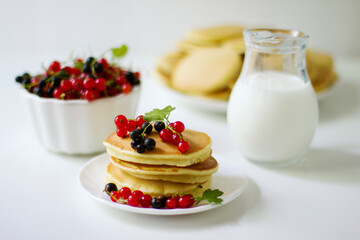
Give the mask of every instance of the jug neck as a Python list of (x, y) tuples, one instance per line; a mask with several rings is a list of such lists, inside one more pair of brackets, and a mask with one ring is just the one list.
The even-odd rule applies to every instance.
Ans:
[(305, 82), (309, 81), (306, 70), (305, 54), (305, 50), (308, 39), (308, 35), (297, 31), (274, 29), (250, 29), (244, 31), (244, 35), (246, 47), (246, 51), (244, 65), (242, 71), (242, 76), (267, 71), (277, 71), (300, 76)]

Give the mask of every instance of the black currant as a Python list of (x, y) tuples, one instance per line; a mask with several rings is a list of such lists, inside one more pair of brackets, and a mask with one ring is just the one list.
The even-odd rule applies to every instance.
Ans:
[(164, 208), (165, 206), (166, 201), (166, 197), (164, 196), (160, 196), (153, 198), (151, 202), (152, 207), (154, 208), (161, 209), (159, 208)]
[(60, 84), (61, 80), (62, 79), (57, 76), (55, 76), (51, 78), (52, 86), (53, 88), (57, 88)]
[(23, 79), (22, 76), (17, 76), (15, 79), (16, 82), (18, 83), (22, 83)]
[(30, 80), (31, 76), (29, 73), (25, 72), (24, 74), (23, 72), (22, 78), (29, 78)]
[(116, 185), (113, 183), (109, 183), (107, 184), (106, 184), (105, 188), (105, 192), (110, 195), (110, 194), (112, 191), (116, 191), (118, 190)]
[(86, 64), (92, 64), (94, 62), (95, 58), (91, 56), (89, 57), (88, 57), (85, 63)]
[(131, 131), (129, 135), (131, 139), (136, 139), (141, 138), (142, 130), (140, 129), (136, 129), (132, 131)]
[(148, 122), (146, 122), (142, 124), (141, 129), (143, 131), (147, 134), (150, 134), (152, 130), (152, 125)]
[(34, 88), (33, 92), (40, 97), (42, 97), (46, 94), (45, 93), (42, 88), (41, 88), (38, 86)]
[(53, 94), (54, 88), (51, 88), (51, 87), (46, 90), (46, 95), (49, 97), (53, 97)]
[(153, 150), (155, 147), (156, 143), (154, 139), (152, 138), (146, 138), (144, 141), (144, 145), (146, 149), (151, 150)]
[(41, 88), (44, 88), (46, 85), (46, 81), (45, 80), (41, 80), (38, 82), (38, 86)]
[(130, 71), (129, 71), (125, 73), (125, 77), (128, 82), (132, 85), (134, 85), (137, 79), (134, 73)]
[(94, 65), (94, 69), (96, 73), (100, 73), (103, 72), (104, 68), (104, 66), (100, 63), (96, 62)]
[(86, 63), (83, 67), (83, 72), (86, 73), (91, 74), (92, 70), (91, 64), (90, 63)]
[(31, 82), (31, 78), (23, 78), (22, 84), (30, 84)]
[(163, 129), (165, 128), (165, 123), (161, 121), (157, 121), (156, 123), (155, 121), (154, 127), (157, 132), (159, 132)]
[(145, 151), (145, 146), (142, 144), (138, 144), (136, 147), (136, 151), (139, 153), (144, 153)]

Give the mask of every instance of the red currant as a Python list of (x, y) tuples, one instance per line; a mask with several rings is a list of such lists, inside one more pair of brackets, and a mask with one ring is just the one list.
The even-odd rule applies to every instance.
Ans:
[(72, 74), (76, 76), (77, 76), (82, 72), (80, 70), (76, 68), (72, 68)]
[(141, 191), (137, 190), (133, 192), (132, 192), (130, 196), (128, 198), (128, 202), (130, 206), (132, 206), (136, 207), (140, 205), (140, 199), (143, 195), (143, 193)]
[(133, 120), (128, 120), (127, 123), (126, 129), (130, 132), (136, 129), (137, 126), (135, 121)]
[(105, 69), (106, 69), (110, 66), (109, 65), (106, 59), (104, 58), (102, 58), (97, 61), (102, 64)]
[(137, 127), (141, 128), (142, 124), (146, 122), (143, 118), (144, 116), (143, 115), (139, 115), (136, 119), (136, 123)]
[(171, 209), (179, 207), (178, 206), (178, 202), (179, 198), (180, 197), (177, 196), (167, 199), (165, 204), (166, 208), (167, 208)]
[(72, 87), (72, 83), (68, 80), (62, 80), (60, 83), (60, 88), (65, 92), (69, 91), (69, 89), (70, 91)]
[(105, 79), (103, 78), (99, 78), (95, 80), (95, 89), (99, 91), (104, 91), (107, 87), (107, 83)]
[(48, 71), (53, 71), (55, 73), (59, 71), (60, 71), (61, 67), (61, 64), (57, 61), (53, 61), (50, 65), (48, 69)]
[(136, 191), (133, 191), (131, 195), (137, 196), (137, 198), (139, 198), (144, 195), (142, 191), (138, 190), (134, 190)]
[(115, 117), (114, 121), (115, 125), (119, 128), (123, 128), (126, 127), (128, 121), (126, 117), (123, 115), (119, 115)]
[(120, 137), (125, 138), (127, 134), (127, 132), (126, 128), (122, 127), (123, 128), (118, 128), (116, 131), (117, 136)]
[(126, 84), (122, 84), (121, 87), (123, 93), (128, 94), (131, 90), (132, 88), (130, 84), (128, 83), (124, 83)]
[(147, 208), (151, 206), (152, 197), (149, 195), (144, 195), (140, 197), (140, 205), (145, 208)]
[(141, 75), (140, 72), (135, 72), (134, 74), (138, 80), (139, 78), (140, 80)]
[(183, 196), (179, 198), (178, 202), (178, 206), (181, 208), (187, 208), (191, 207), (194, 203), (194, 200), (192, 195), (190, 194)]
[(83, 84), (86, 90), (90, 90), (94, 89), (95, 85), (95, 80), (92, 78), (86, 78), (83, 82)]
[(70, 75), (74, 74), (73, 73), (73, 71), (71, 67), (67, 66), (68, 67), (64, 67), (62, 70), (66, 72)]
[(70, 78), (71, 85), (72, 83), (72, 88), (77, 91), (81, 90), (83, 87), (83, 81), (79, 79), (73, 78), (71, 80)]
[(126, 83), (126, 80), (125, 76), (121, 75), (116, 78), (116, 83), (121, 86)]
[(118, 94), (119, 92), (119, 90), (115, 88), (110, 88), (108, 89), (107, 90), (107, 94), (110, 96), (114, 96)]
[(110, 197), (111, 195), (111, 199), (113, 202), (117, 202), (117, 201), (120, 197), (120, 193), (116, 191), (112, 191)]
[(178, 150), (182, 153), (183, 153), (187, 152), (190, 148), (190, 144), (186, 141), (182, 141), (178, 143)]
[(171, 130), (167, 129), (162, 129), (159, 134), (160, 137), (162, 141), (166, 142), (170, 142), (172, 139), (172, 134), (173, 134)]
[(174, 129), (172, 130), (174, 130), (179, 133), (182, 133), (183, 132), (185, 128), (184, 124), (180, 121), (177, 121), (168, 125)]
[(131, 195), (131, 191), (130, 188), (126, 187), (124, 187), (119, 190), (120, 196), (120, 198), (125, 199), (129, 199), (127, 198)]
[(63, 92), (60, 87), (59, 87), (55, 89), (53, 93), (54, 98), (60, 99), (62, 94), (63, 94)]
[(177, 145), (178, 145), (180, 141), (180, 137), (179, 134), (173, 133), (171, 141), (172, 144)]
[(95, 99), (99, 98), (99, 92), (92, 90), (86, 90), (84, 96), (86, 100), (91, 101), (95, 100)]

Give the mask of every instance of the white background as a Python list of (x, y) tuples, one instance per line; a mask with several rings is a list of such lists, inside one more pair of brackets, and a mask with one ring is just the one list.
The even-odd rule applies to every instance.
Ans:
[[(10, 1), (0, 0), (0, 77), (2, 84), (0, 99), (1, 112), (0, 127), (0, 239), (119, 239), (123, 238), (174, 239), (360, 239), (360, 65), (359, 31), (360, 15), (360, 1), (307, 1), (229, 1), (158, 1), (118, 1), (114, 0), (94, 1)], [(213, 150), (227, 160), (236, 162), (246, 170), (250, 179), (249, 187), (240, 197), (230, 204), (211, 211), (194, 215), (170, 217), (154, 217), (120, 212), (98, 204), (82, 191), (77, 184), (77, 173), (92, 156), (69, 156), (48, 152), (37, 143), (34, 134), (19, 100), (14, 80), (15, 76), (25, 71), (33, 73), (40, 70), (41, 62), (46, 64), (55, 59), (66, 60), (72, 51), (81, 54), (90, 50), (96, 55), (123, 42), (130, 46), (128, 60), (144, 69), (143, 90), (138, 112), (142, 113), (152, 108), (174, 104), (178, 107), (172, 118), (184, 121), (187, 127), (207, 132), (213, 138)], [(263, 25), (304, 30), (311, 35), (309, 46), (334, 54), (341, 81), (335, 92), (320, 102), (320, 122), (311, 147), (301, 164), (290, 168), (276, 170), (259, 167), (244, 160), (235, 148), (229, 136), (224, 115), (195, 110), (172, 100), (171, 96), (157, 87), (149, 73), (157, 57), (175, 47), (176, 42), (182, 38), (188, 29), (223, 23), (232, 23), (253, 26)]]

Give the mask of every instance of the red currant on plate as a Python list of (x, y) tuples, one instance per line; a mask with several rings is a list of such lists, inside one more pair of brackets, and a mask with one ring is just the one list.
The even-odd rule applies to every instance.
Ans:
[(60, 71), (61, 67), (61, 64), (57, 61), (53, 61), (50, 65), (48, 69), (48, 71), (53, 71), (55, 73), (59, 71)]
[(120, 193), (116, 191), (112, 191), (110, 197), (111, 195), (111, 199), (113, 202), (117, 202), (117, 199), (118, 201), (120, 197)]
[(131, 195), (131, 191), (130, 188), (126, 187), (124, 187), (119, 190), (120, 198), (125, 199), (129, 199), (127, 198)]
[(124, 83), (126, 84), (121, 85), (122, 91), (123, 93), (128, 94), (131, 90), (132, 88), (130, 84), (128, 83)]
[(94, 89), (95, 85), (95, 80), (92, 78), (89, 77), (87, 78), (83, 81), (83, 84), (86, 90), (90, 90)]
[(169, 209), (173, 209), (178, 207), (178, 204), (179, 196), (174, 196), (176, 197), (168, 198), (165, 203), (165, 207)]
[(149, 195), (144, 195), (140, 197), (140, 205), (145, 208), (147, 208), (151, 206), (152, 197)]
[(180, 197), (178, 201), (178, 206), (181, 208), (188, 208), (192, 206), (194, 204), (195, 200), (194, 200), (192, 195), (191, 194), (187, 194), (187, 195)]
[(69, 89), (70, 91), (72, 87), (72, 83), (68, 80), (62, 80), (60, 83), (60, 88), (65, 92), (69, 91)]

